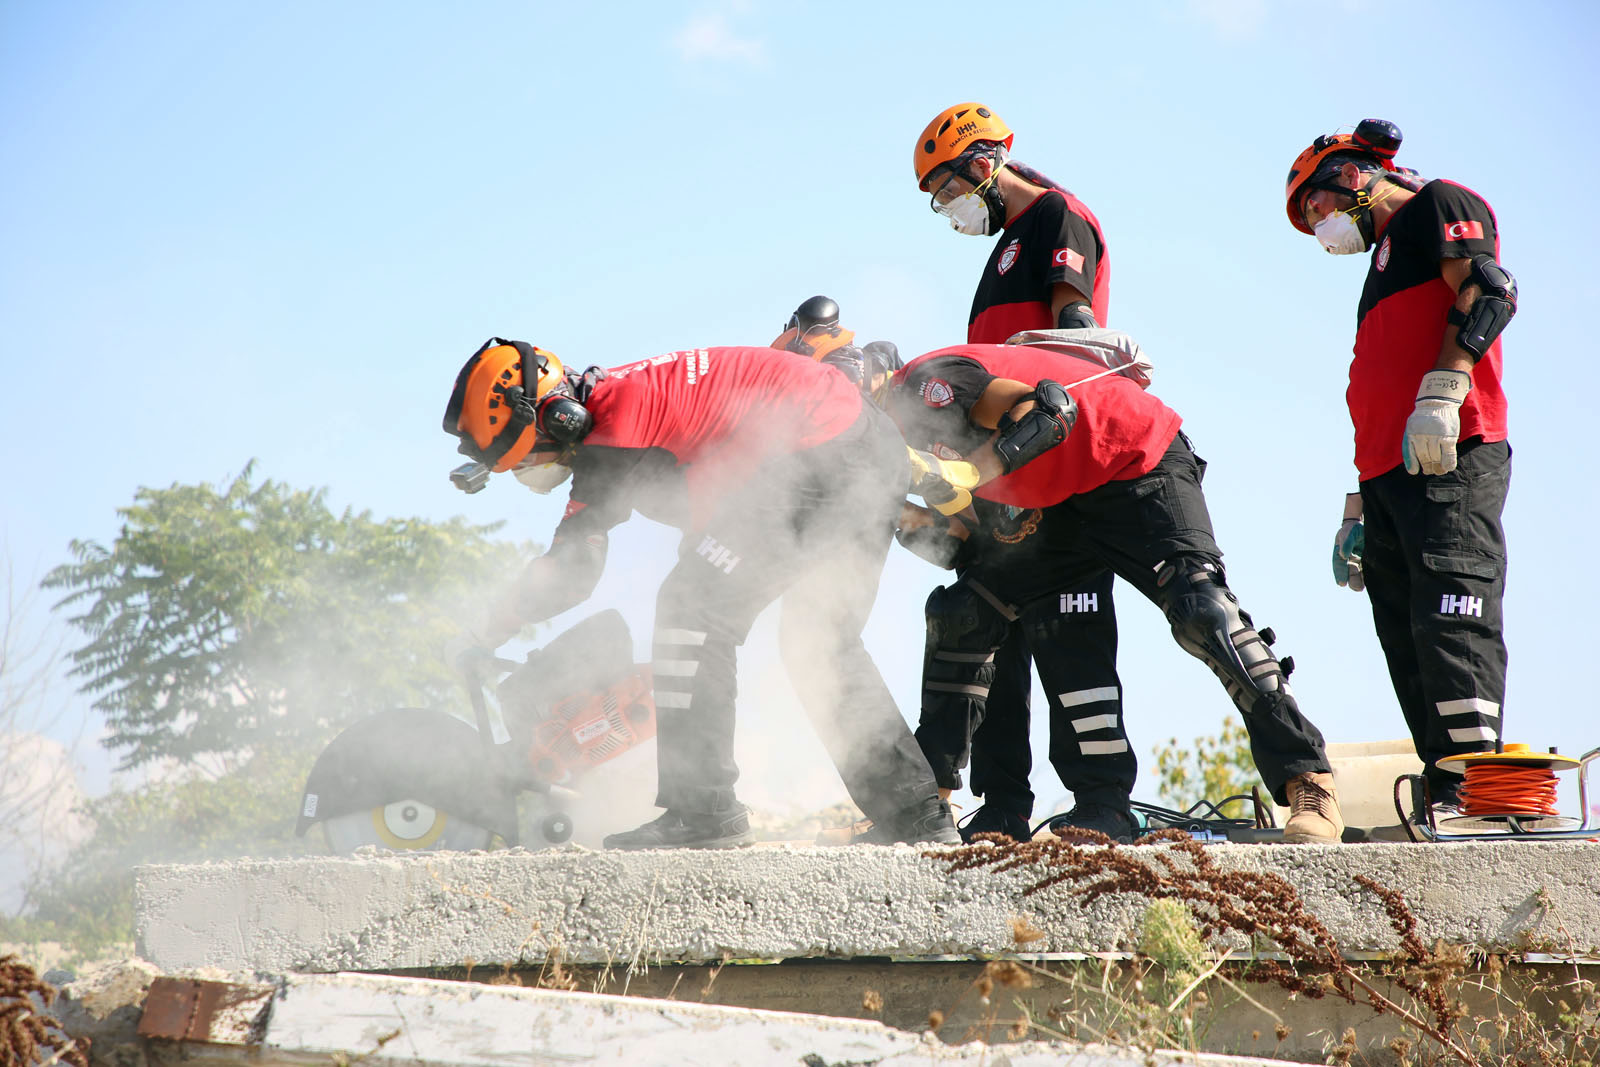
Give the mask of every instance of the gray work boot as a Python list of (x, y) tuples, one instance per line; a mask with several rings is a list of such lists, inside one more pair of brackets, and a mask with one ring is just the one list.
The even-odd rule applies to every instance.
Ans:
[(1283, 841), (1291, 843), (1316, 843), (1333, 844), (1340, 843), (1345, 826), (1338, 803), (1336, 790), (1332, 774), (1325, 772), (1307, 772), (1290, 779), (1285, 785), (1290, 815), (1283, 829)]
[(904, 812), (892, 822), (873, 824), (870, 829), (854, 838), (851, 844), (873, 844), (886, 845), (900, 843), (916, 844), (961, 845), (962, 838), (954, 823), (950, 806), (946, 800), (939, 799), (930, 804), (919, 805)]
[(748, 809), (740, 806), (737, 811), (714, 815), (682, 812), (670, 809), (659, 817), (633, 830), (605, 836), (602, 843), (605, 849), (632, 850), (675, 848), (692, 848), (709, 849), (742, 847), (754, 843), (755, 835), (749, 826)]

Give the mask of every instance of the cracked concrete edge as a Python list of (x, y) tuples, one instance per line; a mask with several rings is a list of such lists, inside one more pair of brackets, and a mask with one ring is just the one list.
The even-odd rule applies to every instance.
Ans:
[[(619, 966), (740, 959), (984, 956), (1014, 952), (1013, 920), (1022, 919), (1045, 936), (1027, 946), (1030, 953), (1117, 952), (1134, 944), (1146, 901), (1125, 894), (1085, 903), (1064, 886), (1029, 895), (1024, 892), (1041, 870), (956, 871), (910, 847), (777, 848), (730, 852), (599, 853), (575, 847), (534, 852), (392, 854), (139, 868), (135, 918), (141, 954), (169, 970), (205, 965), (270, 973), (384, 970), (539, 962), (552, 952), (569, 962)], [(1399, 942), (1378, 901), (1353, 881), (1358, 873), (1401, 891), (1417, 916), (1420, 937), (1492, 950), (1558, 949), (1591, 954), (1600, 943), (1600, 848), (1587, 842), (1320, 846), (1216, 845), (1207, 850), (1224, 868), (1277, 873), (1290, 883), (1349, 953), (1361, 955), (1391, 951)]]

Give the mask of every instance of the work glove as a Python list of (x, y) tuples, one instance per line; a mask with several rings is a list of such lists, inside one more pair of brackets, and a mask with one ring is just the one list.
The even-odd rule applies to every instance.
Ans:
[(970, 533), (966, 525), (958, 518), (938, 516), (932, 511), (907, 502), (903, 503), (895, 534), (896, 539), (901, 545), (925, 560), (945, 569), (953, 568)]
[(1092, 310), (1088, 304), (1078, 301), (1066, 305), (1061, 308), (1056, 325), (1058, 329), (1065, 330), (1088, 329), (1099, 329), (1099, 324), (1093, 314)]
[(1460, 431), (1459, 409), (1471, 387), (1471, 375), (1463, 371), (1434, 369), (1424, 375), (1417, 394), (1415, 407), (1405, 426), (1401, 451), (1408, 474), (1438, 475), (1452, 472), (1457, 464), (1456, 447)]
[(1361, 561), (1364, 550), (1363, 502), (1359, 493), (1347, 494), (1342, 523), (1336, 535), (1332, 555), (1332, 568), (1335, 581), (1341, 587), (1348, 587), (1355, 591), (1364, 590), (1364, 578)]
[(458, 674), (468, 686), (481, 686), (484, 680), (492, 675), (495, 658), (494, 651), (483, 644), (482, 639), (470, 631), (463, 629), (445, 643), (441, 651), (442, 658), (450, 668)]
[(942, 460), (930, 453), (908, 447), (911, 479), (909, 491), (922, 497), (927, 504), (944, 516), (956, 515), (972, 505), (971, 489), (978, 485), (980, 478), (977, 468), (973, 464), (959, 460)]
[(1364, 590), (1364, 581), (1361, 559), (1364, 548), (1364, 525), (1360, 519), (1345, 519), (1336, 535), (1332, 558), (1332, 567), (1336, 583), (1341, 587), (1347, 587), (1356, 592)]

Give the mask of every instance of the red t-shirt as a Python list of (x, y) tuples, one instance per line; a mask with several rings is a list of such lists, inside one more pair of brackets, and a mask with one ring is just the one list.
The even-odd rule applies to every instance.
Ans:
[[(832, 439), (853, 424), (861, 412), (862, 398), (857, 388), (834, 369), (797, 354), (757, 347), (715, 347), (674, 352), (609, 369), (585, 403), (594, 423), (573, 460), (574, 479), (568, 519), (591, 507), (601, 514), (585, 515), (586, 523), (608, 528), (625, 518), (637, 501), (630, 488), (645, 491), (662, 486), (629, 486), (630, 481), (665, 482), (664, 462), (645, 463), (647, 456), (677, 466), (689, 499), (691, 523), (699, 524), (722, 494), (746, 482), (763, 461), (778, 455), (803, 451)], [(644, 512), (662, 518), (663, 508)]]
[(1078, 405), (1077, 422), (1065, 441), (1024, 466), (977, 489), (977, 496), (1018, 507), (1043, 508), (1114, 481), (1134, 479), (1152, 471), (1176, 436), (1182, 421), (1179, 415), (1130, 379), (1114, 373), (1084, 382), (1106, 368), (1087, 360), (1030, 346), (957, 345), (917, 357), (894, 376), (887, 410), (911, 445), (948, 458), (970, 455), (985, 444), (994, 431), (971, 425), (969, 413), (991, 381), (1000, 377), (1030, 384), (1049, 378), (1066, 387)]
[[(1475, 192), (1454, 183), (1437, 179), (1427, 184), (1389, 218), (1374, 250), (1358, 313), (1358, 326), (1346, 397), (1355, 431), (1355, 463), (1362, 481), (1382, 474), (1402, 464), (1402, 438), (1422, 377), (1436, 365), (1454, 294), (1440, 273), (1440, 260), (1500, 252), (1493, 210)], [(1501, 345), (1498, 339), (1472, 370), (1473, 385), (1460, 410), (1460, 440), (1478, 436), (1489, 442), (1507, 438), (1507, 404), (1501, 381)]]

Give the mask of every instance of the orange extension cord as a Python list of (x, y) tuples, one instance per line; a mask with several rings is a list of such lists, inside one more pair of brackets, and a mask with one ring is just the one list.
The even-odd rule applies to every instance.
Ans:
[(1464, 815), (1480, 817), (1513, 815), (1524, 816), (1559, 816), (1557, 805), (1557, 780), (1555, 772), (1547, 767), (1523, 767), (1500, 764), (1477, 763), (1467, 766), (1464, 783), (1458, 794)]

